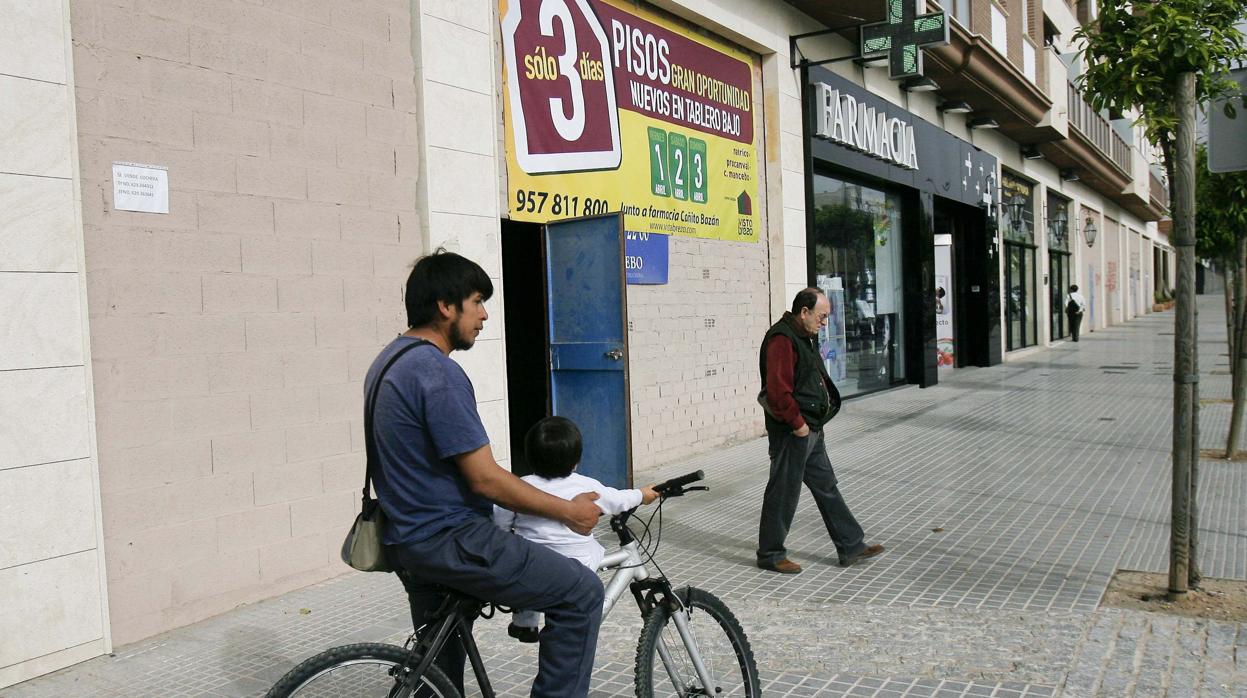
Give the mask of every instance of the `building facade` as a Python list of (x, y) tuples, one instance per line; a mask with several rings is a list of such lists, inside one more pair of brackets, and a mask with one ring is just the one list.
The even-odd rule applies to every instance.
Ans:
[(622, 211), (624, 311), (620, 353), (631, 468), (649, 467), (761, 434), (757, 342), (799, 289), (814, 284), (827, 292), (837, 313), (822, 341), (828, 364), (846, 394), (938, 382), (943, 372), (1024, 357), (1066, 337), (1063, 290), (1076, 282), (1092, 304), (1082, 331), (1103, 329), (1151, 310), (1152, 291), (1172, 285), (1172, 251), (1158, 225), (1167, 199), (1137, 128), (1089, 110), (1072, 81), (1079, 71), (1070, 37), (1091, 8), (1058, 0), (950, 0), (949, 43), (925, 48), (924, 83), (898, 80), (868, 60), (802, 65), (857, 54), (857, 17), (885, 19), (882, 1), (592, 0), (143, 1), (36, 3), (1, 1), (0, 85), (0, 317), (6, 318), (0, 354), (0, 597), (20, 600), (0, 607), (0, 687), (342, 572), (336, 551), (356, 508), (363, 472), (362, 377), (377, 350), (405, 327), (401, 286), (415, 257), (441, 246), (480, 261), (499, 289), (475, 349), (455, 354), (474, 381), (481, 413), (500, 463), (519, 468), (513, 442), (553, 404), (548, 329), (564, 304), (596, 299), (549, 293), (551, 268), (566, 272), (541, 245), (544, 223)]

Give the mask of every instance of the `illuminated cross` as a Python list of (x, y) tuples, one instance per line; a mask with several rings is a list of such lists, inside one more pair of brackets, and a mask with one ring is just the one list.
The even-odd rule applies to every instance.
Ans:
[(863, 60), (888, 54), (892, 79), (922, 75), (923, 64), (921, 47), (948, 44), (950, 30), (946, 15), (942, 12), (917, 16), (917, 0), (886, 0), (888, 9), (886, 22), (861, 25), (861, 52)]

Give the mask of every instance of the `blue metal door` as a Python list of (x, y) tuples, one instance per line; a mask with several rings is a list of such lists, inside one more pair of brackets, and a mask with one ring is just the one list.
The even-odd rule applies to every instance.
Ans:
[(548, 331), (552, 414), (572, 419), (583, 433), (584, 449), (579, 472), (618, 489), (631, 485), (630, 403), (628, 383), (626, 295), (622, 214), (547, 223), (544, 229)]

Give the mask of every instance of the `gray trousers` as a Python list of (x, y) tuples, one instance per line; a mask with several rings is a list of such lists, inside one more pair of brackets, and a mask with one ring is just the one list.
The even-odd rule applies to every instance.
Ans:
[(837, 553), (842, 556), (856, 555), (865, 548), (864, 533), (839, 492), (836, 477), (826, 451), (822, 428), (801, 439), (783, 427), (778, 430), (768, 429), (770, 465), (770, 474), (764, 495), (760, 519), (757, 557), (758, 563), (773, 564), (787, 557), (785, 541), (794, 516), (803, 483), (811, 492)]
[[(583, 564), (523, 538), (497, 528), (489, 518), (482, 518), (441, 532), (422, 542), (386, 547), (392, 561), (403, 570), (398, 574), (407, 590), (414, 627), (421, 628), (430, 612), (437, 610), (448, 587), (478, 598), (507, 606), (545, 612), (546, 622), (540, 638), (537, 676), (532, 687), (532, 696), (587, 696), (603, 608), (604, 590), (598, 577)], [(436, 661), (462, 692), (465, 656), (457, 642), (450, 642)]]

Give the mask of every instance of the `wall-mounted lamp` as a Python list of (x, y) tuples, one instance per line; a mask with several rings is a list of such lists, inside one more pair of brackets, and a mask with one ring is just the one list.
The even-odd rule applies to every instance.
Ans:
[(1068, 182), (1072, 182), (1079, 181), (1079, 176), (1073, 168), (1060, 169), (1059, 175), (1062, 180)]
[(939, 89), (939, 84), (929, 77), (923, 76), (915, 76), (903, 81), (900, 87), (904, 90), (910, 92), (919, 92), (934, 91)]
[(977, 117), (967, 121), (967, 127), (971, 129), (995, 129), (999, 128), (999, 124), (993, 117)]
[(1083, 236), (1087, 243), (1088, 247), (1092, 247), (1097, 237), (1098, 231), (1092, 218), (1088, 217), (1085, 221), (1083, 228)]
[(1015, 194), (1006, 201), (1002, 201), (1001, 205), (1004, 213), (1007, 214), (1010, 228), (1016, 233), (1021, 231), (1024, 223), (1023, 217), (1027, 200), (1028, 199), (1020, 194)]
[(938, 107), (938, 110), (942, 113), (968, 113), (974, 110), (967, 102), (958, 100), (945, 102)]
[(1068, 227), (1069, 220), (1065, 205), (1061, 205), (1048, 218), (1047, 222), (1049, 231), (1050, 245), (1058, 249), (1067, 249)]
[(1039, 150), (1037, 145), (1031, 144), (1021, 146), (1020, 153), (1024, 159), (1032, 160), (1043, 159), (1044, 155)]

